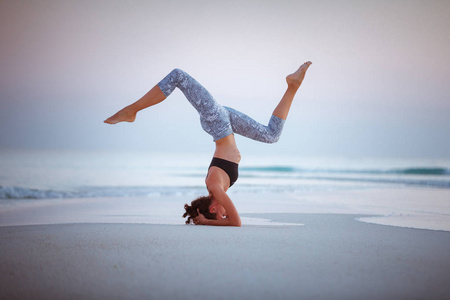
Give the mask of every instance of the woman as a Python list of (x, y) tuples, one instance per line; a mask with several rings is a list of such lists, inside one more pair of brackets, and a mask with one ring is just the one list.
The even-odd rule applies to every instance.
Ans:
[(234, 133), (236, 133), (261, 142), (272, 143), (278, 141), (294, 97), (304, 78), (306, 71), (312, 62), (306, 62), (295, 72), (286, 77), (287, 90), (273, 113), (268, 126), (264, 126), (242, 113), (231, 108), (219, 105), (204, 87), (185, 72), (179, 69), (175, 69), (170, 73), (139, 100), (121, 110), (103, 122), (110, 124), (114, 124), (125, 121), (130, 123), (135, 120), (137, 112), (141, 110), (161, 102), (169, 96), (176, 87), (181, 90), (200, 115), (202, 128), (213, 137), (216, 147), (205, 181), (209, 195), (192, 201), (191, 205), (186, 204), (184, 217), (189, 216), (185, 224), (193, 223), (197, 225), (236, 226), (241, 226), (240, 217), (233, 203), (226, 192), (236, 181), (238, 177), (238, 167), (241, 157), (234, 138)]

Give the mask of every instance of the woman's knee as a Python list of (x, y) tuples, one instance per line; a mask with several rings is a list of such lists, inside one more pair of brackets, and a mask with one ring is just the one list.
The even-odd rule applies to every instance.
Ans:
[(280, 138), (280, 134), (278, 133), (273, 133), (269, 135), (266, 138), (266, 143), (272, 144), (278, 142)]
[(285, 120), (284, 120), (273, 115), (272, 116), (268, 125), (268, 143), (275, 143), (279, 141), (284, 126)]
[(171, 71), (171, 73), (172, 77), (176, 79), (176, 81), (182, 81), (187, 75), (188, 74), (184, 71), (178, 68), (176, 68)]

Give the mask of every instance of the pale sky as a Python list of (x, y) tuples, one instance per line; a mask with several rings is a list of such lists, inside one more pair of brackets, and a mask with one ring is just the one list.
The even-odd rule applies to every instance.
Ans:
[(313, 62), (296, 97), (280, 140), (277, 144), (268, 146), (241, 138), (236, 138), (242, 153), (279, 153), (312, 156), (450, 158), (450, 1), (166, 1), (0, 1), (0, 148), (28, 148), (94, 150), (123, 150), (213, 152), (212, 137), (202, 131), (197, 114), (179, 91), (174, 92), (164, 103), (139, 113), (136, 123), (111, 126), (101, 123), (104, 119), (139, 98), (175, 67), (184, 69), (205, 86), (221, 104), (241, 110), (261, 122), (266, 122), (285, 90), (285, 77), (307, 59)]

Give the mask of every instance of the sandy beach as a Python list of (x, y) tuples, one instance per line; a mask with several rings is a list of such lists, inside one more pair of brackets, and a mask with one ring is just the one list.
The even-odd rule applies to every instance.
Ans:
[(444, 299), (450, 296), (448, 281), (450, 274), (450, 232), (400, 228), (357, 222), (354, 215), (318, 214), (256, 214), (247, 217), (260, 217), (282, 222), (304, 223), (306, 226), (245, 226), (241, 228), (224, 228), (197, 226), (132, 224), (74, 224), (0, 227), (1, 244), (0, 263), (2, 271), (0, 277), (0, 299), (68, 299), (77, 298), (102, 299), (106, 298), (123, 299), (137, 298), (160, 299), (292, 299)]
[[(0, 299), (65, 299), (78, 298), (101, 299), (105, 298), (124, 299), (135, 298), (158, 299), (227, 299), (231, 297), (242, 299), (442, 299), (450, 297), (450, 244), (448, 190), (418, 188), (364, 190), (305, 195), (273, 194), (257, 194), (260, 205), (255, 205), (255, 195), (235, 193), (233, 197), (242, 216), (243, 228), (224, 228), (200, 226), (185, 226), (180, 215), (180, 207), (185, 199), (181, 197), (114, 198), (26, 200), (3, 203), (0, 212), (0, 267)], [(429, 197), (425, 205), (423, 197)]]

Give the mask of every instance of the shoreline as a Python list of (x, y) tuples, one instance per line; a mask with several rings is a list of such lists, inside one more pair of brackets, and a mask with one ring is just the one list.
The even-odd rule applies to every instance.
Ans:
[[(351, 191), (316, 192), (300, 194), (292, 193), (247, 193), (231, 192), (230, 195), (237, 209), (243, 217), (243, 225), (279, 225), (284, 220), (271, 221), (255, 218), (245, 218), (245, 214), (262, 213), (293, 213), (312, 214), (316, 213), (364, 215), (359, 221), (364, 222), (385, 225), (420, 229), (450, 231), (450, 206), (447, 201), (450, 197), (450, 190), (442, 189), (407, 187), (385, 188), (370, 188)], [(122, 198), (87, 198), (47, 199), (16, 201), (0, 203), (0, 226), (82, 223), (119, 223), (142, 224), (184, 224), (183, 213), (183, 204), (191, 201), (194, 197), (170, 195), (166, 196), (132, 197)]]

